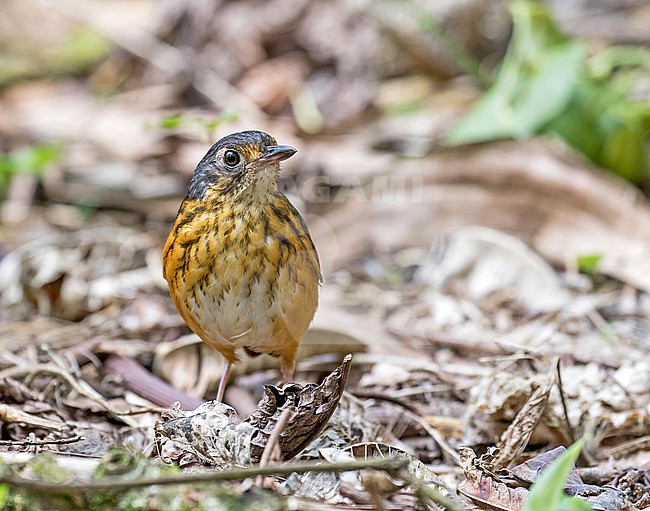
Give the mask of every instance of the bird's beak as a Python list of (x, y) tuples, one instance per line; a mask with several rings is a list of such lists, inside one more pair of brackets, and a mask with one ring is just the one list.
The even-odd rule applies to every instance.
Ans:
[(296, 153), (298, 151), (294, 147), (286, 145), (278, 145), (274, 146), (266, 146), (266, 153), (255, 162), (263, 165), (280, 162), (287, 159)]

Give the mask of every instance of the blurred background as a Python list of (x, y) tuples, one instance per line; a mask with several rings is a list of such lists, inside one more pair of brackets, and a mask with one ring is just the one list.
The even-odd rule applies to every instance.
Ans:
[[(175, 311), (161, 276), (160, 251), (196, 164), (219, 137), (244, 129), (262, 129), (299, 152), (284, 164), (280, 186), (304, 214), (321, 255), (325, 276), (319, 312), (304, 343), (298, 375), (308, 379), (349, 352), (358, 354), (354, 384), (387, 392), (420, 385), (422, 376), (404, 361), (425, 359), (448, 370), (438, 388), (461, 384), (444, 407), (429, 390), (414, 399), (432, 415), (445, 411), (458, 419), (456, 436), (473, 445), (492, 437), (463, 414), (494, 391), (470, 394), (468, 382), (488, 377), (476, 357), (563, 355), (576, 374), (590, 366), (590, 374), (571, 381), (594, 390), (573, 389), (572, 426), (596, 420), (607, 440), (609, 420), (589, 415), (596, 401), (609, 411), (635, 410), (650, 397), (650, 382), (640, 384), (614, 404), (598, 393), (611, 373), (621, 371), (616, 380), (624, 388), (633, 375), (649, 374), (650, 234), (648, 135), (650, 124), (650, 2), (639, 0), (551, 0), (547, 2), (488, 0), (197, 0), (189, 2), (142, 0), (3, 0), (0, 5), (0, 324), (4, 334), (1, 368), (26, 367), (72, 354), (77, 373), (110, 398), (122, 397), (121, 366), (87, 364), (88, 360), (131, 360), (196, 400), (214, 394), (221, 359), (196, 341)], [(263, 358), (243, 365), (234, 393), (274, 378), (274, 366)], [(576, 437), (560, 419), (537, 443), (554, 445)], [(618, 438), (633, 439), (648, 422), (644, 422), (619, 429)]]

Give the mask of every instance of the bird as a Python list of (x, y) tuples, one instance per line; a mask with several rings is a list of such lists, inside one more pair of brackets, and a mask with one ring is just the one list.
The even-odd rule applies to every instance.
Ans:
[(263, 131), (251, 130), (231, 134), (217, 141), (197, 165), (163, 249), (163, 275), (168, 284), (170, 295), (183, 320), (202, 341), (219, 352), (225, 361), (216, 399), (222, 401), (232, 366), (238, 362), (240, 348), (252, 356), (265, 353), (280, 359), (282, 379), (287, 383), (293, 376), (297, 349), (316, 312), (322, 276), (318, 253), (306, 223), (299, 212), (279, 188), (280, 163), (298, 152), (293, 146), (278, 145), (276, 139)]

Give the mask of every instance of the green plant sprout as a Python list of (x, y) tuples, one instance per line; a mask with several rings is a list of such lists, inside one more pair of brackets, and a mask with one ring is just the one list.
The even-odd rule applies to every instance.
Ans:
[(647, 136), (650, 131), (650, 101), (629, 99), (629, 94), (639, 69), (650, 70), (650, 50), (634, 47), (614, 47), (603, 50), (589, 59), (582, 42), (567, 37), (560, 31), (544, 3), (525, 0), (514, 0), (509, 5), (513, 20), (513, 35), (493, 85), (449, 133), (446, 142), (453, 145), (507, 138), (522, 138), (540, 134), (549, 134), (561, 137), (566, 143), (583, 154), (594, 163), (638, 185), (648, 178)]
[(22, 148), (0, 156), (0, 196), (4, 196), (6, 188), (13, 176), (19, 173), (28, 173), (39, 177), (51, 166), (59, 162), (63, 153), (63, 147), (59, 144), (51, 143), (49, 144), (39, 144), (29, 147)]
[(567, 496), (564, 492), (565, 483), (586, 441), (584, 437), (571, 446), (546, 469), (532, 486), (529, 495), (524, 504), (523, 511), (591, 511), (592, 507), (588, 502), (573, 497)]
[(186, 127), (196, 126), (200, 128), (208, 141), (214, 141), (216, 130), (224, 124), (236, 121), (240, 118), (240, 113), (235, 111), (225, 111), (215, 117), (210, 119), (196, 116), (190, 117), (184, 113), (177, 113), (163, 116), (154, 122), (149, 122), (145, 124), (145, 129), (151, 130), (153, 129), (170, 130), (174, 130)]

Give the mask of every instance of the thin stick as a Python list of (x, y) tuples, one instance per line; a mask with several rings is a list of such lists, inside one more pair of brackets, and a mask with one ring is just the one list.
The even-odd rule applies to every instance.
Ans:
[(571, 437), (571, 442), (575, 442), (576, 438), (576, 434), (573, 426), (570, 420), (565, 395), (563, 390), (563, 386), (561, 374), (561, 361), (559, 356), (556, 361), (556, 365), (557, 383), (564, 415), (565, 422), (568, 428), (568, 432)]
[(265, 447), (260, 460), (260, 466), (264, 467), (268, 465), (273, 451), (279, 440), (280, 435), (288, 422), (293, 419), (295, 412), (292, 406), (283, 410)]
[[(279, 441), (280, 435), (288, 422), (296, 415), (293, 407), (289, 406), (283, 410), (264, 448), (260, 461), (259, 466), (264, 467), (268, 466), (272, 454)], [(259, 475), (256, 481), (257, 485), (261, 487), (263, 484), (264, 475)]]
[(391, 471), (403, 469), (408, 464), (408, 460), (404, 458), (377, 458), (379, 459), (360, 460), (338, 463), (330, 463), (319, 461), (312, 461), (262, 467), (258, 465), (249, 467), (205, 473), (198, 473), (152, 478), (148, 477), (135, 480), (105, 480), (82, 483), (71, 482), (64, 484), (38, 481), (10, 476), (0, 476), (0, 484), (7, 484), (14, 487), (40, 491), (44, 493), (57, 494), (71, 494), (83, 492), (106, 490), (119, 491), (156, 485), (172, 485), (202, 483), (220, 481), (240, 480), (261, 475), (285, 475), (293, 473), (303, 473), (312, 471), (325, 472), (341, 472), (368, 469)]
[(0, 445), (19, 446), (35, 446), (52, 445), (56, 444), (57, 445), (74, 443), (85, 440), (85, 438), (81, 436), (77, 435), (69, 438), (56, 439), (50, 440), (0, 440)]

